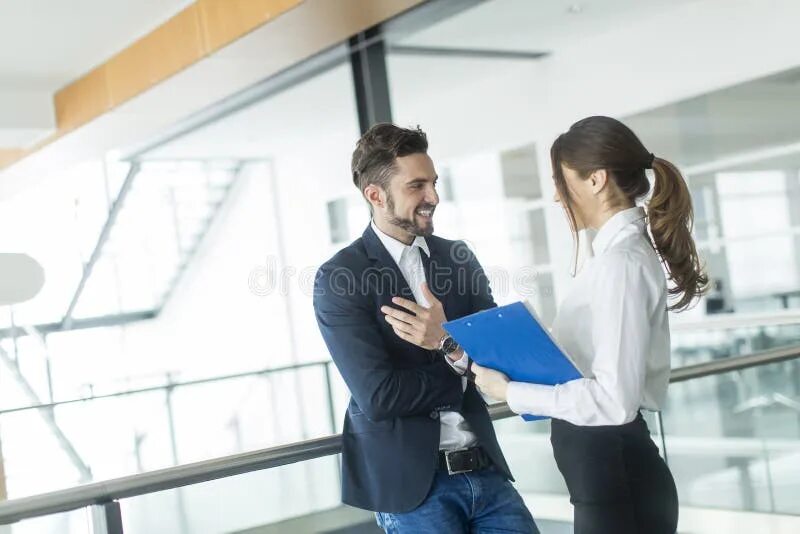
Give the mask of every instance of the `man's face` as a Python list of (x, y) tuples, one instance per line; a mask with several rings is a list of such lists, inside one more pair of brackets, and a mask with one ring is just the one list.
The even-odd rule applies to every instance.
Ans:
[(409, 234), (416, 236), (427, 236), (432, 234), (434, 230), (432, 217), (439, 200), (436, 190), (437, 175), (431, 158), (426, 154), (419, 153), (396, 158), (396, 172), (393, 176), (385, 193), (385, 201), (382, 206), (375, 206), (375, 217), (380, 217), (385, 222)]

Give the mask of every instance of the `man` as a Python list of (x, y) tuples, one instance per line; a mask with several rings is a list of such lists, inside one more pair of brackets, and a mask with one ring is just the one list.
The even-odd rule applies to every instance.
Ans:
[(334, 361), (352, 394), (343, 427), (342, 490), (344, 503), (375, 511), (378, 523), (386, 532), (538, 532), (530, 513), (509, 481), (511, 474), (500, 449), (485, 404), (474, 385), (463, 378), (467, 357), (441, 327), (443, 322), (495, 306), (484, 272), (466, 245), (433, 236), (433, 215), (439, 200), (435, 189), (437, 178), (424, 132), (379, 123), (362, 136), (352, 157), (353, 180), (369, 204), (373, 220), (360, 238), (340, 251), (318, 270), (313, 299), (318, 325)]

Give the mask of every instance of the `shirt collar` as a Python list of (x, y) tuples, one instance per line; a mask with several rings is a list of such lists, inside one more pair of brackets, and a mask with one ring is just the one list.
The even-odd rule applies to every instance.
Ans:
[(423, 236), (417, 236), (411, 244), (407, 245), (396, 239), (388, 235), (378, 228), (378, 226), (371, 220), (371, 225), (373, 230), (390, 255), (399, 266), (401, 257), (405, 249), (409, 248), (418, 247), (423, 250), (428, 257), (430, 257), (430, 253), (428, 245)]
[(592, 249), (593, 255), (598, 255), (604, 252), (610, 245), (616, 236), (623, 228), (632, 223), (643, 220), (646, 215), (643, 207), (634, 207), (620, 211), (607, 220), (597, 232), (592, 241)]

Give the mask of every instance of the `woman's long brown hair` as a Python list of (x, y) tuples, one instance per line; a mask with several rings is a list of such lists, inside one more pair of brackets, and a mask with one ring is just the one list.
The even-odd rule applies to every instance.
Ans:
[(652, 243), (667, 271), (670, 284), (668, 292), (673, 301), (668, 309), (682, 311), (707, 290), (708, 278), (702, 267), (691, 232), (693, 223), (693, 211), (690, 193), (685, 180), (676, 166), (664, 159), (654, 157), (627, 126), (609, 117), (596, 116), (586, 118), (572, 125), (570, 129), (555, 140), (551, 148), (551, 160), (555, 184), (574, 236), (576, 255), (578, 247), (577, 226), (570, 193), (561, 167), (562, 163), (585, 179), (594, 171), (605, 169), (616, 185), (631, 203), (643, 198), (651, 189), (644, 169), (652, 168), (655, 176), (652, 196), (646, 205), (649, 229)]

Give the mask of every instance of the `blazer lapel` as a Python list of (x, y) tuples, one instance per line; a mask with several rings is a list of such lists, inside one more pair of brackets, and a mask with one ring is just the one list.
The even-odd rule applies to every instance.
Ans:
[(368, 225), (362, 236), (368, 258), (373, 261), (374, 273), (366, 273), (366, 276), (374, 276), (379, 282), (379, 291), (384, 294), (385, 300), (389, 301), (393, 296), (398, 296), (415, 301), (413, 294), (405, 278), (394, 260), (380, 241), (370, 225)]

